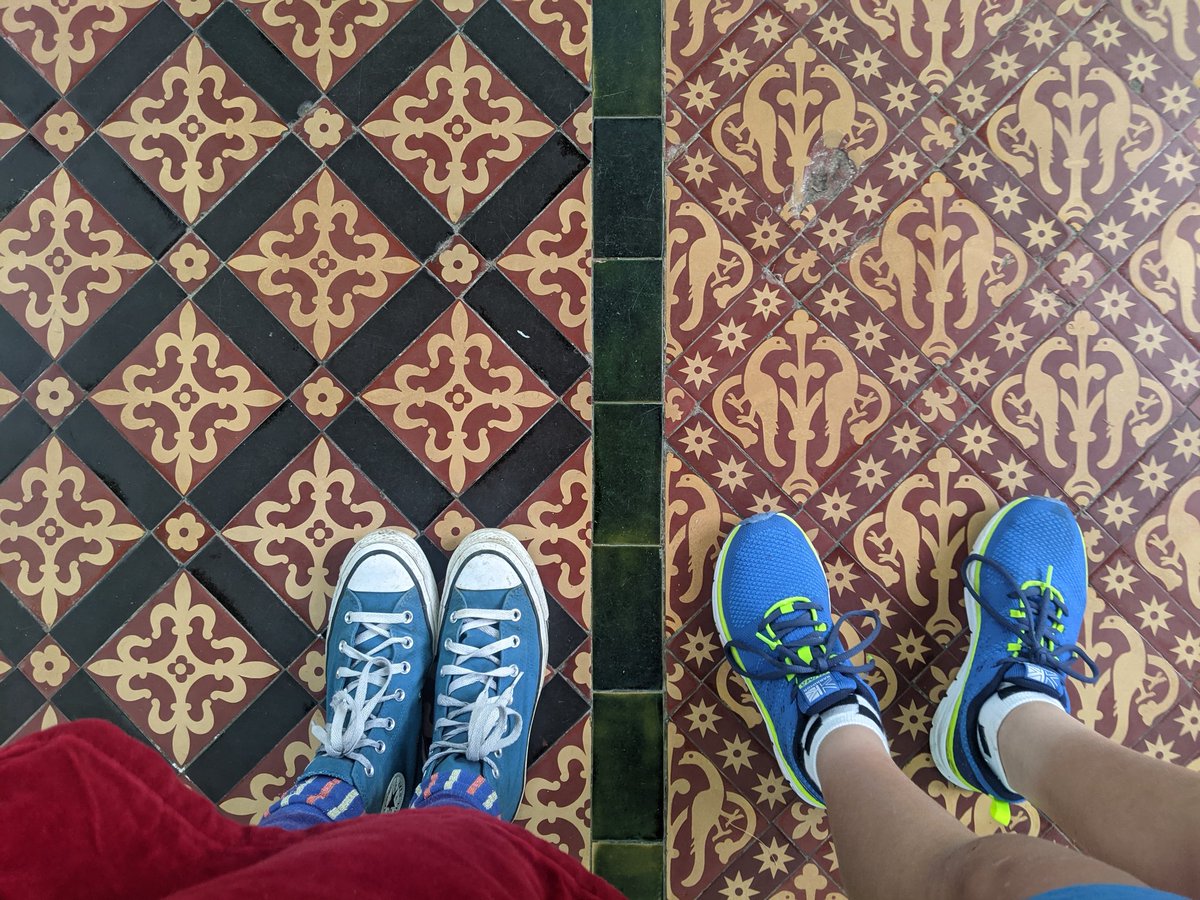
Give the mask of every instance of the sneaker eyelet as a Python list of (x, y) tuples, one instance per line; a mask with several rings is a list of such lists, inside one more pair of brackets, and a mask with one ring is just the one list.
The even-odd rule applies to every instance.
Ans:
[(375, 746), (378, 752), (382, 753), (386, 751), (386, 746), (385, 742), (381, 741), (377, 741)]
[(338, 648), (339, 652), (343, 653), (347, 652), (347, 643), (343, 640), (339, 641)]
[(399, 669), (400, 674), (408, 674), (411, 670), (411, 665), (406, 661), (401, 661)]
[(450, 644), (451, 642), (449, 638), (446, 638), (443, 643), (443, 647), (448, 653), (450, 650)]
[(406, 698), (406, 693), (403, 689), (397, 690), (396, 700), (400, 701), (404, 701)]
[(374, 767), (368, 763), (364, 765), (364, 771), (368, 778), (373, 777), (374, 773)]
[(350, 612), (346, 612), (343, 617), (344, 624), (351, 624)]
[(458, 611), (455, 611), (450, 614), (449, 619), (450, 623), (457, 623), (459, 618)]
[(414, 614), (409, 610), (406, 614), (406, 618), (403, 620), (404, 624), (411, 624), (414, 620)]
[(401, 639), (401, 646), (405, 649), (412, 649), (414, 645), (414, 642), (412, 638), (408, 636), (406, 636)]
[(385, 727), (385, 730), (389, 731), (393, 731), (395, 727), (395, 718), (389, 718)]
[(512, 641), (512, 648), (516, 648), (520, 646), (520, 636), (513, 636)]
[(519, 622), (521, 619), (521, 610), (515, 608), (512, 612), (512, 622)]

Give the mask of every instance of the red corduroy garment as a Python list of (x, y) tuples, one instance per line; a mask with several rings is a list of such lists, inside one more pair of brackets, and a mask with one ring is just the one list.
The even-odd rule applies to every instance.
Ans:
[(449, 808), (369, 815), (300, 832), (245, 826), (224, 817), (209, 801), (186, 786), (159, 755), (107, 722), (86, 720), (55, 727), (0, 749), (0, 898), (141, 898), (171, 896), (191, 898), (278, 897), (363, 898), (619, 898), (621, 894), (556, 848), (519, 828), (474, 811)]

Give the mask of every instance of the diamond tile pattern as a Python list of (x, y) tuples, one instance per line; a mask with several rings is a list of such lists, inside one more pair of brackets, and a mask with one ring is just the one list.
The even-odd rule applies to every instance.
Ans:
[[(232, 816), (254, 822), (314, 752), (310, 730), (324, 694), (323, 631), (336, 571), (350, 542), (369, 529), (390, 524), (417, 535), (439, 573), (461, 536), (482, 524), (507, 526), (531, 548), (561, 625), (545, 699), (533, 724), (530, 777), (519, 820), (534, 832), (590, 862), (591, 227), (590, 2), (384, 0), (331, 4), (315, 0), (36, 2), (0, 9), (0, 28), (12, 45), (0, 91), (0, 375), (0, 681), (30, 704), (6, 715), (5, 741), (77, 716), (100, 715), (142, 732), (188, 779)], [(535, 85), (520, 59), (541, 58)]]
[[(1169, 10), (1122, 3), (1042, 5), (1028, 0), (979, 6), (907, 0), (899, 4), (765, 0), (717, 5), (704, 17), (682, 0), (668, 0), (664, 76), (667, 176), (665, 385), (667, 585), (664, 626), (669, 776), (667, 886), (669, 896), (843, 896), (825, 815), (799, 804), (774, 766), (760, 716), (723, 659), (707, 602), (718, 544), (741, 516), (768, 509), (787, 509), (807, 529), (825, 563), (836, 607), (875, 609), (883, 621), (874, 680), (898, 763), (947, 810), (982, 833), (996, 829), (985, 804), (942, 782), (927, 752), (930, 719), (967, 647), (958, 566), (983, 521), (1005, 501), (1029, 492), (1061, 496), (1078, 510), (1093, 573), (1082, 643), (1112, 677), (1075, 690), (1076, 716), (1102, 733), (1150, 755), (1199, 768), (1200, 576), (1195, 538), (1200, 532), (1200, 308), (1196, 290), (1200, 103), (1194, 95), (1195, 32)], [(1051, 822), (1023, 806), (1009, 827), (1062, 839)]]

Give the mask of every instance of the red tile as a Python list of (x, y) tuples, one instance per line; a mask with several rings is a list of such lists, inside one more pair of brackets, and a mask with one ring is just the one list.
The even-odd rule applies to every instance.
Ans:
[(0, 581), (43, 622), (50, 626), (109, 571), (145, 532), (113, 492), (56, 437), (51, 437), (0, 484)]
[(592, 378), (589, 369), (563, 396), (563, 400), (567, 407), (585, 424), (590, 426), (593, 420), (593, 389)]
[(17, 404), (21, 400), (21, 395), (15, 386), (0, 372), (0, 419)]
[(474, 311), (458, 300), (364, 390), (362, 399), (379, 417), (452, 491), (460, 492), (467, 488), (538, 419), (555, 398), (522, 360), (511, 351)]
[(318, 359), (326, 359), (369, 317), (380, 308), (420, 265), (352, 192), (330, 171), (323, 169), (254, 233), (227, 263), (240, 279)]
[[(668, 375), (664, 380), (664, 437), (671, 437), (683, 423), (685, 419), (694, 414), (697, 410), (696, 402), (688, 392), (676, 381)], [(0, 415), (3, 415), (4, 407), (0, 405)]]
[(308, 714), (279, 741), (277, 745), (234, 786), (218, 804), (222, 812), (245, 824), (258, 824), (269, 808), (294, 782), (314, 756), (318, 745), (316, 738), (311, 735), (312, 724), (325, 725), (322, 711), (318, 706)]
[(26, 133), (24, 126), (7, 107), (0, 103), (0, 157), (7, 153)]
[(190, 223), (206, 211), (276, 144), (287, 128), (215, 53), (194, 36), (172, 54), (101, 126), (100, 132), (142, 179), (154, 186), (167, 203)]
[[(1168, 494), (1162, 503), (1137, 524), (1137, 531), (1125, 545), (1128, 552), (1149, 574), (1155, 583), (1171, 595), (1196, 619), (1200, 621), (1200, 561), (1194, 551), (1194, 544), (1200, 531), (1200, 474), (1193, 473)], [(1200, 434), (1193, 425), (1184, 425), (1193, 436)]]
[(567, 135), (587, 156), (591, 157), (592, 153), (593, 133), (593, 116), (592, 101), (590, 97), (566, 120), (562, 127)]
[[(447, 245), (439, 251), (428, 264), (429, 271), (455, 296), (461, 296), (487, 270), (487, 263), (475, 248), (459, 235), (455, 235)], [(542, 232), (545, 238), (553, 237), (550, 233)]]
[(164, 268), (185, 291), (193, 293), (213, 275), (220, 266), (220, 262), (201, 240), (193, 234), (189, 233), (179, 241), (164, 259)]
[(298, 656), (288, 668), (288, 671), (297, 682), (305, 688), (318, 703), (323, 702), (326, 696), (326, 641), (324, 637), (318, 636), (307, 649)]
[(169, 583), (120, 628), (86, 665), (87, 671), (134, 723), (178, 765), (186, 765), (267, 686), (279, 669), (242, 626), (186, 571)]
[(664, 75), (665, 92), (670, 92), (697, 66), (704, 60), (718, 43), (735, 28), (741, 20), (754, 6), (753, 0), (742, 0), (736, 3), (724, 4), (708, 9), (705, 15), (696, 15), (693, 6), (681, 0), (671, 0), (665, 6), (664, 53), (665, 70)]
[(1080, 30), (1088, 35), (1090, 42), (1114, 69), (1142, 86), (1143, 93), (1156, 82), (1169, 80), (1174, 72), (1174, 66), (1179, 66), (1183, 73), (1192, 73), (1200, 43), (1176, 10), (1169, 8), (1140, 8), (1130, 4), (1120, 4), (1124, 19), (1107, 10)]
[(778, 487), (741, 448), (737, 445), (704, 413), (700, 412), (691, 418), (671, 437), (670, 447), (686, 465), (694, 469), (700, 479), (716, 491), (717, 495), (741, 516), (767, 511), (781, 511), (795, 505), (783, 495)]
[(1154, 650), (1170, 661), (1174, 656), (1174, 668), (1190, 682), (1200, 673), (1200, 664), (1187, 656), (1174, 654), (1181, 637), (1200, 631), (1197, 621), (1200, 610), (1186, 599), (1177, 599), (1163, 589), (1150, 575), (1123, 552), (1117, 552), (1100, 567), (1093, 568), (1090, 580), (1112, 609), (1128, 622)]
[(2, 743), (4, 747), (26, 737), (67, 722), (69, 720), (52, 704), (45, 704), (23, 725), (12, 734), (7, 740)]
[(183, 493), (200, 482), (236, 444), (262, 422), (283, 399), (253, 362), (214, 325), (191, 301), (186, 301), (139, 344), (120, 365), (99, 384), (90, 398), (100, 411), (151, 464)]
[(0, 222), (0, 303), (53, 357), (60, 357), (82, 332), (105, 312), (153, 262), (130, 236), (67, 172), (60, 169), (30, 193)]
[(320, 0), (248, 0), (243, 9), (260, 29), (322, 90), (329, 88), (365, 56), (375, 43), (415, 6), (414, 0), (390, 0), (380, 3), (373, 0), (351, 0), (338, 4), (325, 3)]
[(522, 801), (513, 821), (578, 860), (586, 862), (590, 859), (591, 816), (591, 719), (590, 714), (574, 726), (527, 769)]
[(219, 0), (166, 0), (175, 10), (193, 29), (200, 24), (219, 6)]
[(1188, 199), (1170, 214), (1156, 233), (1138, 247), (1121, 271), (1141, 296), (1145, 297), (1184, 335), (1195, 344), (1200, 345), (1200, 297), (1188, 260), (1195, 260), (1197, 245), (1194, 235), (1200, 224), (1200, 194), (1193, 192)]
[(592, 640), (589, 636), (568, 658), (561, 667), (564, 674), (569, 680), (590, 703), (592, 697), (592, 673), (593, 661)]
[(17, 667), (48, 701), (78, 670), (78, 666), (54, 639), (47, 635), (34, 648)]
[[(531, 33), (584, 85), (590, 85), (592, 64), (592, 4), (583, 0), (558, 0), (549, 4), (539, 0), (509, 0), (505, 8), (522, 22)], [(480, 0), (439, 0), (445, 8), (452, 4), (465, 5), (473, 3), (481, 6)]]
[(343, 142), (349, 138), (353, 127), (351, 122), (327, 99), (323, 98), (313, 106), (293, 128), (305, 143), (323, 160), (328, 158)]
[(593, 481), (592, 444), (588, 441), (571, 455), (550, 477), (504, 520), (502, 527), (521, 541), (537, 566), (545, 587), (584, 629), (591, 629), (592, 485)]
[(191, 558), (215, 533), (213, 529), (195, 508), (185, 502), (181, 504), (154, 529), (154, 533), (162, 544), (182, 563)]
[(25, 391), (24, 397), (37, 411), (45, 421), (53, 427), (61, 423), (78, 404), (84, 399), (86, 392), (81, 389), (59, 365), (55, 364), (44, 371), (40, 377)]
[(592, 353), (592, 298), (591, 294), (592, 264), (591, 208), (592, 192), (591, 171), (589, 167), (579, 174), (524, 230), (497, 261), (497, 265), (534, 305), (583, 353)]
[(452, 223), (460, 222), (545, 141), (554, 127), (495, 66), (458, 35), (450, 40), (403, 82), (361, 126), (363, 132)]
[(319, 428), (326, 428), (353, 400), (353, 395), (325, 367), (321, 366), (314, 370), (293, 395), (293, 402)]
[(340, 451), (324, 437), (317, 438), (254, 497), (221, 531), (225, 539), (315, 631), (324, 626), (340, 563), (354, 541), (369, 532), (385, 526), (400, 528), (413, 535), (413, 528), (398, 510), (374, 487)]
[[(34, 125), (32, 132), (41, 144), (47, 148), (60, 162), (65, 162), (68, 157), (84, 140), (93, 130), (86, 120), (65, 100), (60, 100)], [(7, 111), (0, 109), (0, 156), (7, 150), (4, 140), (5, 129), (4, 115)]]
[(53, 5), (23, 4), (6, 10), (3, 27), (6, 37), (21, 53), (60, 93), (64, 94), (87, 74), (154, 6), (153, 0), (115, 0), (101, 4), (73, 2)]

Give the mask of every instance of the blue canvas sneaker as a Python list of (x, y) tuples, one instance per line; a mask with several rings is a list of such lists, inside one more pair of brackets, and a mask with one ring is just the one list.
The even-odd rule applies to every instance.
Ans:
[(435, 679), (432, 741), (414, 806), (450, 803), (477, 808), (511, 821), (523, 795), (530, 723), (540, 694), (547, 651), (547, 603), (535, 565), (519, 541), (502, 530), (486, 529), (468, 534), (451, 557), (444, 585)]
[[(732, 668), (743, 676), (768, 729), (778, 763), (797, 793), (813, 806), (824, 807), (815, 767), (819, 744), (832, 729), (848, 724), (863, 725), (876, 732), (886, 747), (877, 700), (861, 676), (872, 667), (870, 662), (856, 665), (850, 660), (869, 646), (878, 633), (878, 614), (864, 609), (846, 614), (833, 623), (827, 579), (815, 550), (800, 525), (783, 513), (762, 513), (740, 522), (727, 538), (717, 559), (712, 601), (714, 618)], [(846, 649), (837, 633), (843, 618), (870, 618), (876, 626), (863, 641)]]
[(331, 605), (327, 636), (325, 728), (312, 727), (321, 747), (297, 783), (306, 784), (319, 775), (351, 783), (368, 813), (401, 808), (415, 788), (421, 736), (421, 689), (432, 661), (434, 636), (439, 628), (436, 583), (428, 563), (416, 542), (397, 529), (381, 529), (364, 536), (353, 546), (342, 565)]
[[(994, 816), (1003, 823), (1009, 817), (1008, 803), (1023, 799), (1006, 783), (995, 737), (1001, 717), (1021, 702), (1048, 701), (1070, 711), (1066, 682), (1070, 676), (1091, 684), (1099, 677), (1095, 662), (1076, 645), (1087, 599), (1086, 552), (1082, 534), (1069, 508), (1062, 502), (1046, 497), (1024, 497), (1008, 503), (989, 520), (960, 568), (971, 637), (967, 657), (936, 710), (930, 734), (932, 757), (943, 776), (962, 788), (992, 795)], [(1082, 671), (1073, 666), (1077, 659), (1084, 666)]]

